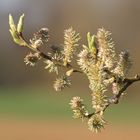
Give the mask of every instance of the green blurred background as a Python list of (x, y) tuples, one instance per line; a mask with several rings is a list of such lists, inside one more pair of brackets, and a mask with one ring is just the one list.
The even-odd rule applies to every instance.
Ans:
[[(140, 0), (60, 0), (0, 0), (0, 132), (0, 139), (6, 140), (37, 139), (49, 139), (53, 140), (58, 139), (92, 139), (96, 137), (98, 139), (125, 139), (123, 138), (131, 139), (130, 135), (133, 135), (133, 138), (139, 139), (140, 123), (140, 95), (139, 93), (140, 89), (139, 82), (130, 87), (128, 91), (128, 95), (122, 99), (119, 105), (113, 105), (106, 113), (106, 119), (110, 122), (106, 129), (102, 134), (94, 136), (95, 135), (88, 132), (86, 124), (81, 124), (81, 122), (73, 120), (71, 111), (68, 103), (73, 96), (81, 96), (86, 102), (88, 107), (91, 108), (90, 99), (90, 91), (88, 88), (88, 82), (85, 76), (75, 75), (72, 78), (72, 86), (60, 93), (54, 92), (52, 86), (55, 76), (49, 74), (44, 68), (44, 64), (39, 64), (34, 68), (25, 66), (23, 59), (29, 51), (14, 44), (9, 33), (8, 18), (9, 13), (11, 13), (17, 22), (19, 16), (24, 12), (26, 17), (24, 33), (27, 38), (31, 38), (33, 33), (39, 30), (40, 28), (45, 27), (49, 28), (51, 37), (49, 42), (55, 45), (63, 44), (63, 30), (72, 26), (78, 32), (81, 34), (82, 39), (81, 43), (86, 43), (86, 33), (89, 31), (94, 34), (99, 27), (103, 27), (112, 32), (112, 36), (115, 42), (117, 51), (122, 50), (129, 50), (131, 54), (134, 64), (130, 74), (130, 76), (140, 73), (139, 57), (140, 49), (139, 45), (140, 37)], [(22, 124), (26, 124), (24, 128)], [(67, 137), (68, 134), (72, 137)]]

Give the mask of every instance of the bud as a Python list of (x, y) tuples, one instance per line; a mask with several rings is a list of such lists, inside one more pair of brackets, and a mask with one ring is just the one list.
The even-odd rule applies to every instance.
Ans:
[(113, 94), (118, 94), (119, 88), (119, 87), (118, 83), (114, 83), (116, 82), (112, 83), (112, 90)]
[(40, 58), (39, 54), (37, 53), (34, 54), (30, 53), (24, 58), (24, 63), (25, 61), (26, 65), (35, 66), (38, 61)]
[(77, 96), (78, 97), (73, 97), (73, 98), (70, 103), (72, 109), (79, 108), (80, 107), (81, 108), (83, 106), (82, 101), (83, 103), (83, 99), (81, 99), (81, 98)]
[(36, 49), (43, 45), (43, 44), (48, 42), (49, 38), (49, 33), (48, 35), (49, 29), (47, 28), (42, 28), (37, 32), (35, 33), (32, 39), (30, 39), (30, 40), (32, 47)]
[(54, 83), (54, 89), (57, 91), (62, 91), (65, 87), (69, 87), (71, 84), (70, 79), (69, 81), (68, 77), (64, 76), (63, 77), (57, 78), (55, 82)]
[(79, 97), (73, 97), (73, 98), (69, 104), (71, 105), (71, 109), (72, 109), (74, 114), (73, 117), (75, 118), (79, 118), (83, 120), (85, 116), (89, 115), (88, 114), (88, 110), (87, 112), (85, 105), (82, 103), (83, 101), (84, 100)]
[(37, 40), (39, 40), (39, 39), (43, 41), (44, 43), (48, 42), (49, 36), (49, 29), (47, 28), (41, 28), (38, 32), (34, 34), (34, 38)]
[(89, 129), (90, 130), (97, 133), (101, 131), (102, 128), (104, 128), (104, 126), (106, 123), (107, 122), (103, 119), (102, 115), (98, 114), (93, 115), (88, 121), (88, 125)]
[(46, 63), (45, 69), (48, 69), (50, 73), (55, 72), (58, 76), (58, 68), (56, 64), (52, 61), (48, 60), (44, 61), (45, 65)]

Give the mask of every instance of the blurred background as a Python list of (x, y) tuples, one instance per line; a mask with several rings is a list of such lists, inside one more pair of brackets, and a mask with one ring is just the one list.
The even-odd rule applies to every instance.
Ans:
[(106, 113), (106, 118), (109, 122), (105, 130), (100, 134), (96, 135), (88, 130), (86, 124), (72, 118), (72, 113), (68, 103), (73, 96), (81, 96), (90, 108), (90, 91), (88, 88), (88, 82), (86, 77), (77, 74), (73, 76), (72, 87), (64, 90), (63, 92), (59, 93), (54, 92), (52, 86), (55, 77), (44, 70), (44, 64), (39, 64), (34, 68), (25, 66), (23, 60), (29, 50), (25, 48), (21, 48), (13, 42), (9, 32), (8, 17), (9, 13), (11, 13), (17, 22), (19, 17), (22, 13), (26, 13), (24, 33), (27, 39), (31, 38), (33, 33), (39, 30), (40, 28), (45, 27), (49, 28), (51, 37), (49, 42), (55, 45), (63, 44), (63, 30), (72, 26), (75, 30), (81, 34), (82, 42), (86, 44), (86, 33), (89, 31), (94, 34), (96, 33), (98, 28), (103, 27), (112, 32), (112, 37), (115, 42), (117, 50), (129, 50), (131, 54), (134, 64), (130, 74), (132, 76), (140, 73), (140, 67), (139, 63), (140, 57), (140, 48), (139, 44), (140, 38), (140, 0), (86, 0), (30, 0), (0, 0), (0, 139), (3, 140), (51, 140), (78, 139), (83, 140), (87, 139), (90, 140), (95, 138), (99, 140), (102, 139), (107, 139), (121, 140), (126, 138), (129, 140), (133, 138), (140, 139), (140, 99), (139, 101), (140, 95), (139, 93), (140, 89), (139, 83), (136, 83), (128, 89), (128, 95), (123, 98), (119, 105), (110, 107), (110, 108)]

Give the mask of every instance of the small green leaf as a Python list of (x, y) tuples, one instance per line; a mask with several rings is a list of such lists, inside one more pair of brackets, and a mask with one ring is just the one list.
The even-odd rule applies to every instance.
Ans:
[(24, 23), (24, 19), (25, 15), (23, 14), (22, 14), (19, 19), (18, 26), (17, 24), (17, 29), (18, 33), (22, 33), (23, 31)]
[(95, 54), (96, 56), (97, 50), (95, 43), (95, 35), (92, 35), (91, 37), (90, 32), (88, 32), (87, 35), (88, 46), (90, 51), (91, 52)]
[(11, 14), (9, 14), (9, 22), (10, 28), (12, 31), (16, 31), (16, 26), (14, 22), (13, 18)]

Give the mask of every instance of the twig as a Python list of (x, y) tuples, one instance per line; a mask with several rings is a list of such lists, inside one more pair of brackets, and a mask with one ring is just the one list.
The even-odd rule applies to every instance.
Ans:
[(68, 63), (66, 66), (59, 62), (52, 60), (52, 58), (40, 50), (33, 47), (27, 43), (27, 42), (23, 37), (22, 35), (21, 37), (24, 41), (25, 42), (25, 46), (32, 50), (33, 51), (37, 53), (43, 58), (47, 60), (49, 60), (53, 62), (57, 65), (61, 67), (70, 68), (74, 69), (73, 70), (73, 72), (80, 73), (84, 73), (82, 71), (76, 68), (75, 69), (73, 65), (72, 67), (72, 65)]

